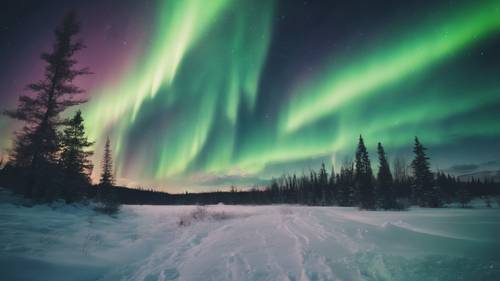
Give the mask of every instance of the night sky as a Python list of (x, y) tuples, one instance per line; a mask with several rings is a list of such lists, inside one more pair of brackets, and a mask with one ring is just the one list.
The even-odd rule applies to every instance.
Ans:
[[(88, 47), (78, 55), (80, 66), (88, 66), (94, 74), (77, 80), (78, 85), (86, 89), (90, 101), (81, 107), (89, 136), (96, 144), (94, 177), (98, 175), (104, 140), (110, 137), (115, 158), (118, 183), (134, 186), (153, 186), (169, 191), (201, 191), (232, 185), (251, 186), (288, 172), (302, 173), (323, 163), (339, 166), (346, 157), (353, 158), (358, 136), (363, 134), (376, 169), (376, 143), (382, 141), (391, 159), (397, 156), (410, 160), (414, 135), (429, 148), (433, 168), (460, 174), (500, 168), (500, 1), (259, 1), (229, 0), (135, 1), (26, 1), (2, 1), (0, 12), (0, 109), (13, 108), (25, 85), (42, 77), (44, 63), (39, 58), (40, 53), (51, 48), (54, 28), (69, 9), (76, 9), (82, 24), (81, 37)], [(14, 131), (20, 125), (2, 116), (0, 120), (0, 153), (6, 157)]]

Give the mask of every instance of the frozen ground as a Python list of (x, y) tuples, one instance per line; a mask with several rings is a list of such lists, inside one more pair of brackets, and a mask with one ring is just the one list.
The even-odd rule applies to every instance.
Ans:
[(5, 202), (11, 200), (1, 191), (0, 210), (0, 280), (85, 280), (217, 280), (472, 280), (500, 280), (500, 209), (416, 209), (406, 212), (364, 212), (351, 208), (283, 206), (209, 206), (200, 211), (193, 206), (125, 206), (117, 217), (98, 215), (89, 208), (74, 206), (46, 206), (24, 207)]

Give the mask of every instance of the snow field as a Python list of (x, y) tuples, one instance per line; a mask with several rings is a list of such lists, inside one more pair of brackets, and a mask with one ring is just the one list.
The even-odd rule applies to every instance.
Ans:
[(82, 206), (43, 206), (25, 207), (0, 201), (0, 275), (3, 280), (214, 280), (475, 280), (500, 280), (500, 213), (498, 209), (415, 209), (405, 212), (365, 212), (354, 208), (289, 206), (231, 206), (219, 205), (202, 207), (190, 206), (123, 206), (121, 213), (114, 217), (97, 214), (91, 208)]

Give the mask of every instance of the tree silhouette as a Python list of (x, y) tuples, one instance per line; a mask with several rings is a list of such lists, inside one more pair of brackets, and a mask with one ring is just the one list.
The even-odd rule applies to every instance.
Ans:
[[(65, 17), (62, 22), (55, 30), (55, 42), (51, 53), (42, 53), (41, 57), (46, 63), (44, 78), (37, 82), (28, 85), (27, 89), (35, 93), (34, 97), (26, 95), (20, 97), (17, 109), (4, 111), (9, 117), (25, 122), (22, 130), (16, 134), (16, 138), (11, 155), (12, 164), (19, 167), (30, 167), (30, 179), (25, 190), (25, 197), (38, 197), (43, 196), (44, 191), (41, 186), (41, 178), (47, 179), (47, 173), (53, 172), (53, 166), (57, 161), (57, 155), (59, 142), (57, 128), (64, 123), (60, 115), (66, 108), (86, 102), (74, 96), (85, 92), (73, 84), (75, 78), (89, 73), (87, 68), (74, 68), (77, 63), (73, 56), (86, 46), (80, 41), (76, 41), (75, 36), (80, 32), (80, 25), (77, 21), (75, 12), (70, 12)], [(43, 186), (50, 186), (45, 181)]]
[(318, 183), (319, 187), (317, 195), (317, 197), (315, 198), (319, 199), (319, 204), (322, 205), (326, 205), (327, 201), (328, 201), (327, 197), (328, 185), (328, 174), (326, 170), (325, 165), (326, 164), (322, 163), (318, 175)]
[(110, 145), (110, 140), (111, 139), (107, 138), (105, 145), (104, 155), (102, 165), (102, 169), (100, 181), (100, 185), (103, 187), (110, 187), (114, 185), (113, 167), (111, 150)]
[(119, 211), (120, 205), (119, 206), (120, 200), (118, 196), (117, 189), (114, 185), (113, 167), (112, 154), (110, 146), (110, 140), (108, 136), (105, 144), (104, 157), (103, 157), (101, 177), (100, 178), (99, 187), (97, 191), (97, 199), (101, 204), (96, 209), (97, 211), (102, 212), (108, 214), (114, 214)]
[(415, 142), (413, 151), (415, 155), (415, 157), (411, 164), (413, 171), (414, 178), (413, 181), (413, 186), (412, 195), (414, 202), (420, 206), (435, 207), (439, 206), (440, 204), (436, 188), (434, 186), (434, 180), (433, 175), (430, 169), (429, 159), (426, 154), (426, 148), (422, 145), (417, 137), (415, 137)]
[(471, 194), (468, 191), (466, 185), (461, 184), (458, 188), (457, 192), (456, 193), (458, 194), (456, 194), (458, 202), (460, 203), (462, 208), (465, 208), (472, 198)]
[(336, 200), (340, 206), (352, 206), (356, 203), (354, 185), (355, 185), (354, 180), (354, 167), (352, 161), (345, 160), (341, 168), (340, 173), (337, 180), (337, 198)]
[(358, 146), (356, 153), (355, 162), (355, 184), (359, 199), (360, 207), (364, 209), (372, 209), (375, 207), (375, 203), (373, 183), (373, 174), (369, 157), (364, 141), (360, 134)]
[(379, 162), (379, 168), (377, 176), (377, 194), (379, 206), (384, 209), (390, 209), (395, 207), (395, 200), (393, 192), (393, 179), (384, 149), (381, 143), (379, 141), (377, 149)]
[(90, 176), (93, 166), (89, 158), (94, 153), (87, 149), (93, 145), (93, 142), (89, 142), (85, 134), (83, 119), (81, 115), (81, 111), (77, 111), (73, 117), (68, 121), (61, 137), (61, 154), (59, 162), (64, 174), (63, 197), (68, 201), (74, 201), (81, 197), (84, 189), (90, 185)]

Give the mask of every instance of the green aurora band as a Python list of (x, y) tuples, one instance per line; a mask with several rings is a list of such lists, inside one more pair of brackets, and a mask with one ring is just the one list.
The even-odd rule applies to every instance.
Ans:
[(332, 114), (340, 107), (344, 106), (353, 100), (369, 94), (390, 83), (398, 81), (416, 73), (458, 52), (466, 46), (479, 40), (494, 31), (498, 31), (500, 24), (500, 13), (497, 0), (478, 7), (473, 7), (462, 10), (458, 13), (449, 15), (445, 18), (452, 18), (444, 22), (431, 22), (421, 30), (412, 32), (412, 36), (399, 39), (380, 50), (374, 50), (370, 56), (361, 59), (359, 63), (340, 68), (336, 66), (331, 70), (326, 71), (327, 79), (316, 80), (312, 81), (305, 87), (297, 90), (295, 97), (290, 102), (289, 109), (286, 113), (286, 123), (284, 127), (285, 132), (293, 131), (316, 120)]
[[(402, 38), (391, 38), (373, 48), (369, 46), (358, 49), (361, 55), (344, 57), (340, 63), (326, 62), (320, 71), (294, 87), (288, 99), (276, 105), (275, 114), (265, 117), (260, 114), (257, 99), (267, 99), (272, 103), (274, 93), (260, 91), (260, 81), (272, 39), (273, 18), (276, 4), (271, 1), (214, 0), (210, 1), (184, 0), (167, 2), (159, 4), (156, 27), (150, 47), (140, 59), (144, 63), (133, 66), (124, 77), (93, 94), (84, 111), (91, 138), (98, 140), (98, 148), (108, 135), (113, 141), (118, 176), (129, 179), (162, 183), (175, 190), (167, 182), (198, 175), (240, 175), (259, 174), (270, 164), (325, 156), (352, 149), (357, 136), (362, 133), (372, 147), (379, 140), (388, 148), (406, 147), (417, 133), (428, 144), (442, 144), (470, 136), (500, 136), (500, 128), (490, 115), (477, 114), (477, 110), (500, 102), (500, 88), (493, 77), (471, 79), (465, 84), (432, 82), (422, 86), (434, 69), (461, 52), (500, 30), (500, 1), (487, 1), (441, 13), (440, 17), (403, 32)], [(463, 74), (451, 73), (443, 81), (452, 80)]]
[[(212, 146), (222, 152), (204, 162), (204, 170), (217, 171), (231, 164), (238, 107), (242, 100), (252, 107), (256, 97), (261, 70), (264, 64), (271, 35), (272, 0), (259, 2), (217, 0), (208, 2), (195, 0), (183, 1), (170, 1), (162, 3), (158, 18), (158, 26), (151, 50), (147, 51), (146, 63), (126, 75), (118, 85), (110, 85), (88, 104), (85, 113), (91, 138), (100, 140), (107, 135), (111, 135), (115, 143), (114, 150), (118, 163), (123, 163), (123, 151), (136, 162), (153, 169), (141, 170), (141, 175), (158, 179), (182, 173), (194, 162), (207, 141), (208, 136), (216, 121), (226, 122), (223, 135), (217, 137)], [(133, 156), (128, 150), (126, 137), (135, 126), (139, 126), (144, 115), (151, 111), (154, 106), (156, 124), (139, 146), (134, 146)], [(253, 9), (260, 11), (258, 17), (247, 12)], [(122, 168), (119, 164), (117, 173), (121, 174)], [(197, 71), (192, 73), (190, 68)]]

